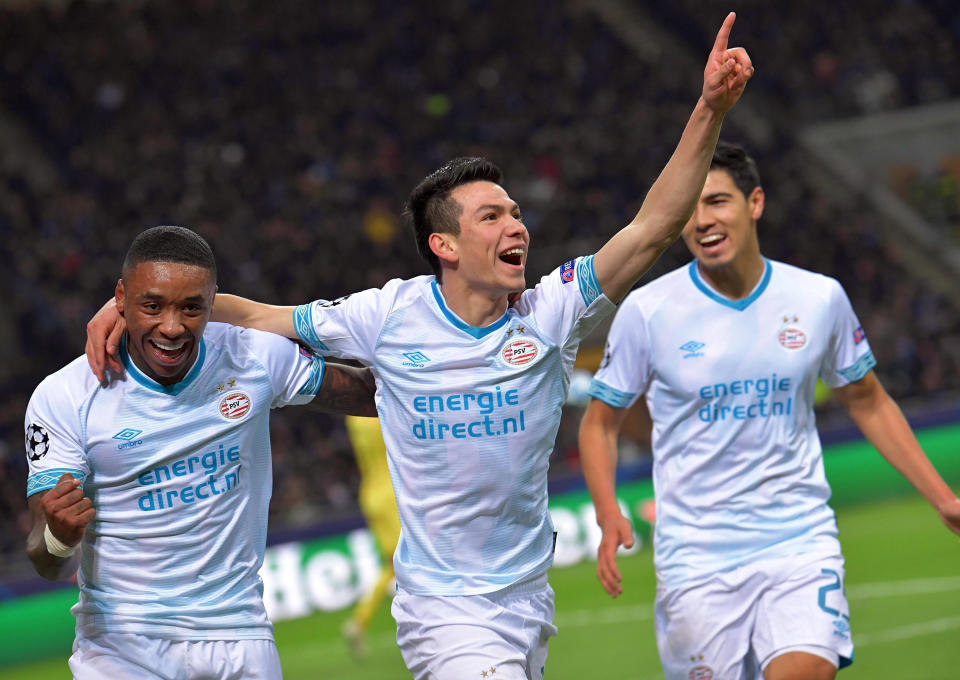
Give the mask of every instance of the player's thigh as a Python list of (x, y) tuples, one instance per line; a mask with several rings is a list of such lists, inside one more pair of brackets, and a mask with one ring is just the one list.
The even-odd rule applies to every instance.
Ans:
[(837, 672), (837, 666), (832, 662), (810, 651), (788, 651), (770, 660), (763, 672), (764, 680), (834, 680)]
[(655, 605), (655, 626), (658, 649), (666, 680), (684, 680), (704, 678), (722, 678), (726, 680), (746, 680), (756, 677), (756, 664), (750, 653), (750, 638), (760, 584), (757, 578), (743, 578), (735, 574), (720, 574), (696, 583), (674, 588), (659, 587)]
[(187, 645), (187, 674), (183, 677), (190, 680), (280, 680), (282, 676), (280, 661), (275, 642), (271, 639), (193, 641), (182, 643)]
[(68, 664), (75, 680), (102, 680), (106, 678), (139, 678), (145, 680), (176, 680), (182, 676), (186, 663), (183, 648), (170, 641), (133, 634), (114, 633), (87, 637), (81, 636), (75, 640)]
[[(777, 677), (787, 678), (807, 676), (785, 674), (790, 667), (805, 663), (812, 673), (825, 668), (818, 660), (824, 660), (834, 669), (848, 665), (853, 657), (853, 646), (850, 633), (848, 604), (843, 587), (844, 572), (842, 555), (800, 556), (784, 561), (768, 575), (771, 581), (761, 597), (752, 642), (757, 659), (765, 672), (778, 657), (790, 655), (790, 659), (782, 661), (774, 668)], [(814, 678), (832, 676), (809, 675)]]
[(422, 597), (400, 592), (393, 600), (392, 611), (397, 624), (397, 640), (406, 665), (416, 680), (457, 680), (474, 677), (490, 680), (542, 680), (546, 663), (548, 639), (557, 633), (553, 623), (553, 595), (551, 591), (494, 599), (484, 596), (448, 597)]

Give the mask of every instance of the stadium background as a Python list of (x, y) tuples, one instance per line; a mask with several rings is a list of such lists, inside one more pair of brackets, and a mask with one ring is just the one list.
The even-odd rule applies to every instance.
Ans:
[[(960, 421), (960, 307), (957, 300), (960, 218), (960, 19), (951, 0), (808, 3), (737, 2), (502, 1), (305, 3), (228, 0), (90, 2), (7, 0), (0, 11), (0, 301), (0, 598), (0, 613), (41, 590), (22, 554), (27, 527), (22, 419), (29, 393), (43, 377), (82, 352), (85, 321), (112, 292), (125, 246), (140, 229), (161, 223), (191, 226), (209, 239), (219, 260), (221, 290), (285, 304), (338, 295), (425, 271), (397, 217), (407, 192), (423, 175), (454, 155), (485, 155), (501, 165), (533, 237), (528, 283), (569, 257), (590, 252), (631, 217), (674, 146), (696, 97), (704, 58), (726, 10), (739, 11), (732, 43), (747, 46), (758, 72), (725, 124), (723, 137), (746, 144), (758, 160), (769, 203), (760, 227), (765, 255), (839, 278), (853, 301), (878, 359), (878, 374), (918, 427), (928, 427), (943, 449), (939, 463), (953, 471), (957, 438), (949, 423)], [(862, 620), (879, 642), (865, 646), (847, 677), (904, 677), (955, 677), (958, 591), (956, 546), (930, 512), (910, 499), (858, 506), (872, 492), (866, 476), (862, 496), (839, 510), (853, 593), (855, 584), (913, 583)], [(273, 418), (275, 490), (270, 519), (273, 545), (340, 534), (361, 527), (355, 499), (357, 480), (345, 434), (338, 419), (289, 410)], [(622, 679), (657, 677), (649, 617), (624, 615), (632, 601), (641, 613), (652, 598), (648, 550), (628, 558), (639, 585), (633, 599), (610, 610), (586, 564), (555, 570), (553, 580), (562, 598), (565, 582), (581, 625), (552, 645), (550, 678), (577, 678), (606, 663), (597, 653), (623, 656)], [(383, 644), (384, 669), (349, 666), (336, 632), (341, 611), (277, 625), (288, 677), (403, 677), (394, 649)], [(551, 470), (554, 494), (578, 493), (575, 411), (565, 418)], [(624, 445), (624, 477), (642, 481), (647, 457), (642, 425)], [(850, 438), (850, 423), (826, 394), (819, 415), (827, 442)], [(647, 280), (687, 261), (680, 244), (660, 259)], [(581, 352), (581, 367), (594, 368), (602, 332)], [(600, 622), (618, 617), (624, 637), (611, 637)], [(904, 657), (914, 662), (907, 676), (890, 664)], [(852, 552), (864, 544), (863, 566), (854, 569)], [(12, 677), (45, 677), (22, 666)], [(387, 640), (390, 620), (384, 611), (379, 624)], [(898, 638), (896, 625), (920, 627)], [(562, 631), (566, 604), (557, 605)]]

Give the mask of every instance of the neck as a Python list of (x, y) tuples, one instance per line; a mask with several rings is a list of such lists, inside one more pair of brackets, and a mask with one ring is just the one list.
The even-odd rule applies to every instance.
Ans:
[(468, 325), (476, 327), (486, 326), (500, 319), (506, 311), (508, 304), (508, 294), (496, 294), (486, 291), (478, 290), (453, 277), (448, 276), (438, 283), (444, 302), (449, 309)]
[(732, 300), (739, 300), (747, 297), (755, 288), (764, 274), (766, 264), (758, 251), (749, 256), (740, 258), (723, 267), (705, 268), (702, 263), (698, 261), (698, 272), (717, 292)]

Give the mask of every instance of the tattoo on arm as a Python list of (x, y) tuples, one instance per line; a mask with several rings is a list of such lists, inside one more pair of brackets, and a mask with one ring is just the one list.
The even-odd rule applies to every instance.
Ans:
[(327, 362), (325, 371), (320, 389), (311, 404), (321, 411), (338, 414), (377, 417), (374, 397), (376, 386), (373, 375), (369, 369)]

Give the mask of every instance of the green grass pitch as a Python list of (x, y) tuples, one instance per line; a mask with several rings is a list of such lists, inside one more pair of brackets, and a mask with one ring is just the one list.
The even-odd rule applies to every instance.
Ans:
[[(960, 546), (921, 498), (911, 497), (843, 508), (837, 513), (846, 561), (846, 587), (851, 607), (851, 622), (856, 648), (854, 665), (840, 673), (841, 680), (945, 680), (960, 677)], [(608, 680), (653, 680), (662, 678), (654, 642), (652, 615), (654, 580), (649, 547), (621, 561), (626, 592), (615, 602), (603, 593), (594, 577), (594, 562), (552, 571), (550, 579), (557, 594), (557, 625), (561, 633), (551, 641), (546, 673), (547, 680), (578, 680), (585, 677), (602, 677)], [(352, 680), (386, 680), (408, 678), (393, 638), (393, 621), (385, 604), (373, 622), (368, 659), (359, 664), (353, 661), (338, 633), (346, 611), (278, 623), (276, 635), (286, 680), (314, 680), (318, 678), (342, 678)], [(70, 678), (65, 659), (0, 670), (0, 680), (41, 680)]]

